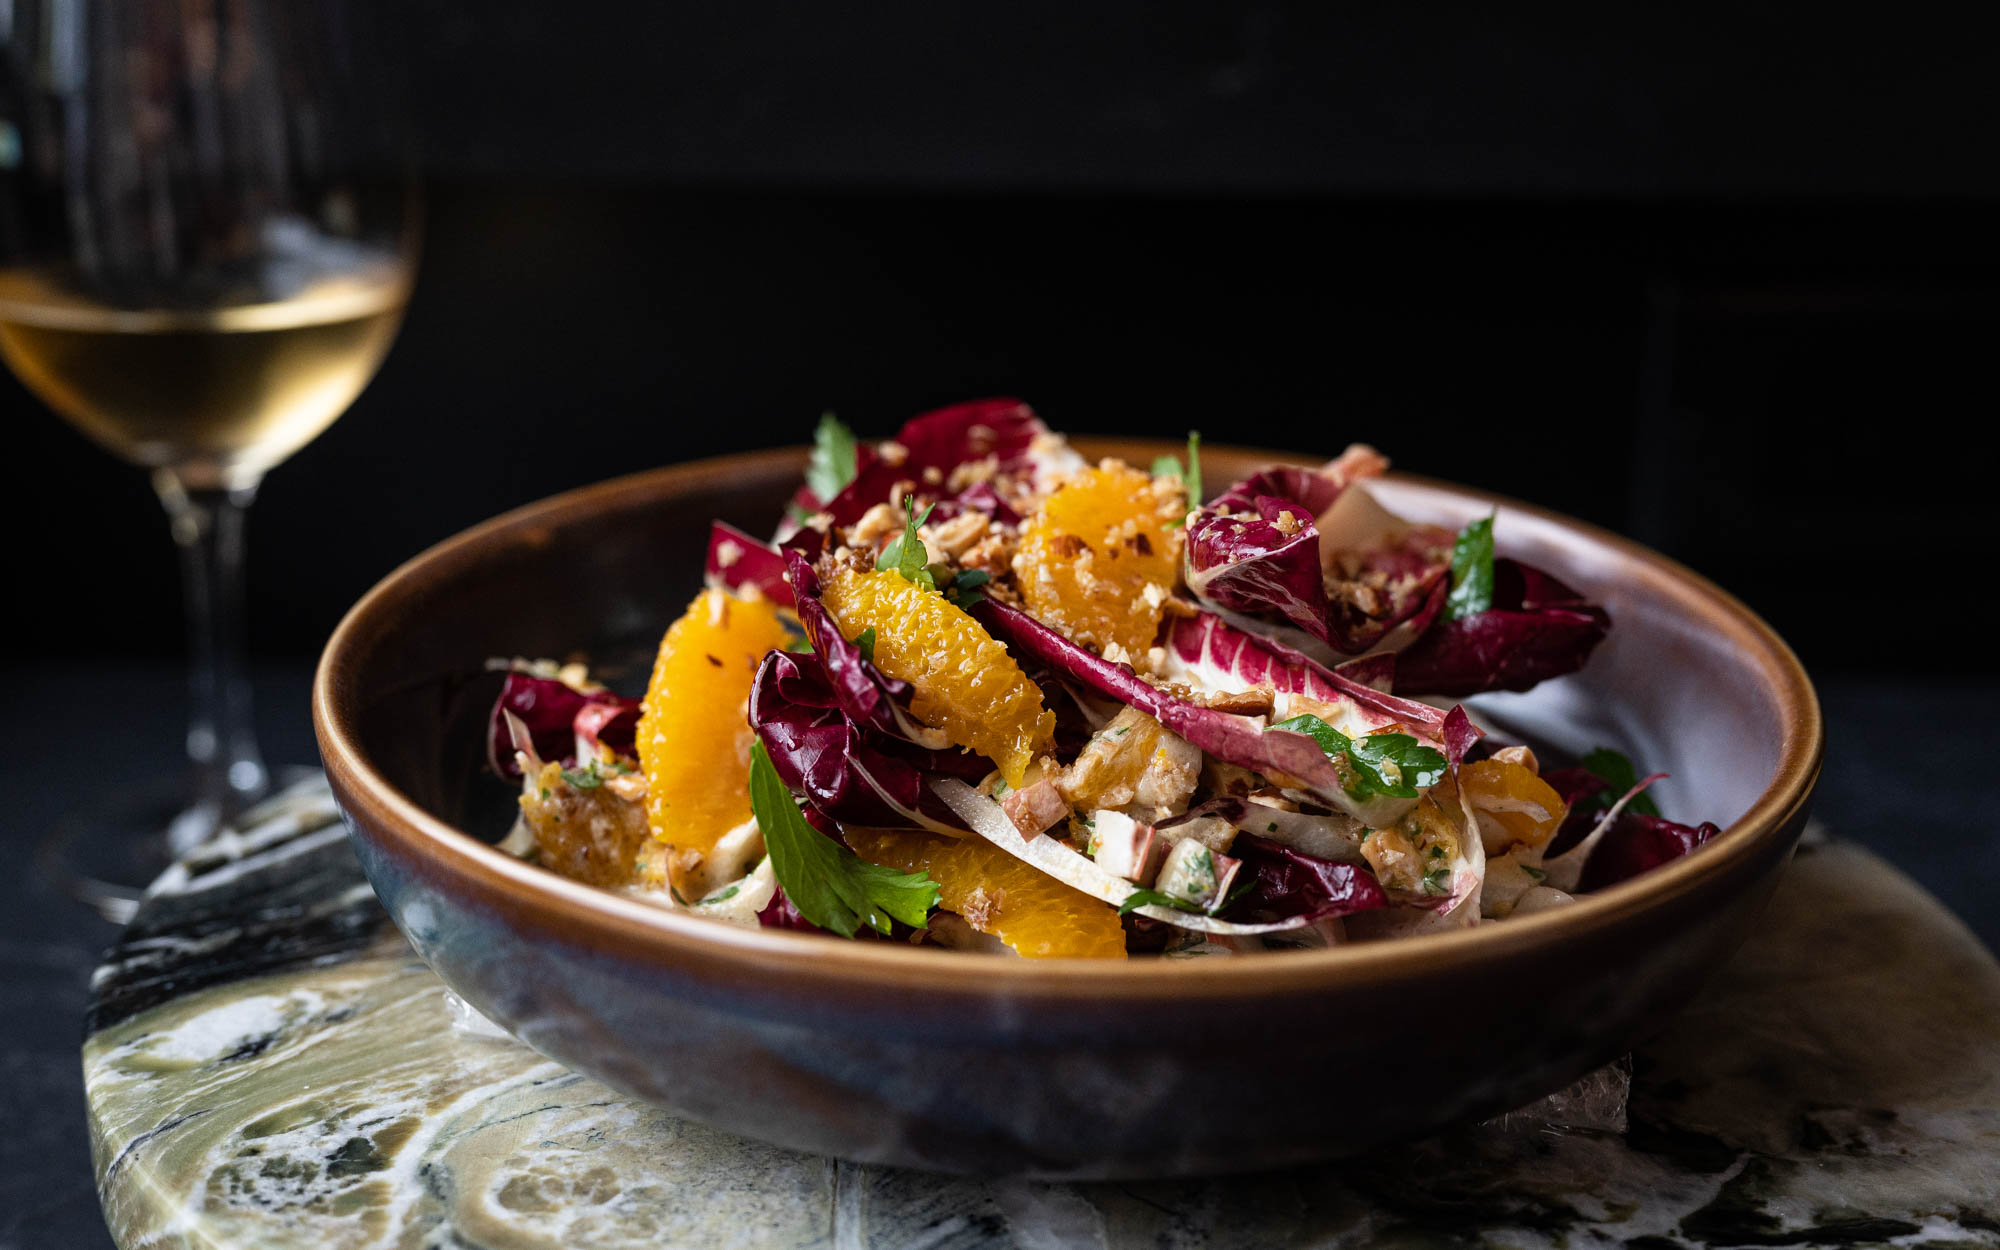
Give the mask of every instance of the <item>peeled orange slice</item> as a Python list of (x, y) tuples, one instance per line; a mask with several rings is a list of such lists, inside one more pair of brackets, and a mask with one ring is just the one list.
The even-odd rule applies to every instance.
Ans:
[(922, 723), (943, 732), (951, 743), (992, 759), (1009, 783), (1019, 786), (1032, 759), (1051, 748), (1055, 717), (1044, 705), (1041, 690), (1027, 678), (1002, 644), (992, 638), (973, 618), (938, 594), (888, 570), (860, 572), (842, 567), (823, 579), (821, 601), (847, 638), (875, 630), (873, 661), (884, 674), (912, 684), (911, 713)]
[(1466, 764), (1459, 770), (1459, 785), (1474, 810), (1500, 824), (1514, 844), (1540, 847), (1551, 839), (1567, 814), (1566, 806), (1560, 795), (1533, 771), (1519, 763), (1490, 759)]
[(644, 699), (635, 742), (647, 781), (646, 814), (653, 837), (684, 852), (708, 853), (724, 833), (751, 818), (748, 790), (749, 755), (754, 735), (747, 722), (745, 707), (757, 667), (769, 651), (783, 646), (788, 637), (774, 606), (768, 600), (739, 598), (719, 589), (704, 590), (664, 635)]
[(1181, 558), (1186, 500), (1183, 488), (1171, 479), (1158, 479), (1113, 459), (1070, 477), (1023, 525), (1013, 567), (1028, 611), (1073, 641), (1102, 650), (1115, 645), (1135, 655), (1151, 647), (1158, 632), (1166, 593), (1176, 584)]
[(951, 839), (923, 832), (846, 829), (845, 836), (852, 849), (864, 860), (909, 872), (926, 871), (939, 885), (939, 905), (964, 917), (976, 930), (996, 936), (1024, 957), (1125, 958), (1124, 930), (1114, 907), (1065, 885), (981, 839)]

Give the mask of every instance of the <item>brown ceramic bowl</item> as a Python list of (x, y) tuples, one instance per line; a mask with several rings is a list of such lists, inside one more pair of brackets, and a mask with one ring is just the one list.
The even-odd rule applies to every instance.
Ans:
[[(799, 476), (804, 452), (789, 449), (676, 466), (575, 491), (510, 513), (441, 544), (392, 573), (353, 609), (332, 636), (316, 678), (314, 717), (326, 768), (373, 886), (418, 953), (467, 1001), (536, 1049), (621, 1091), (741, 1134), (817, 1153), (932, 1169), (1079, 1178), (1212, 1173), (1318, 1160), (1497, 1112), (1554, 1090), (1629, 1049), (1679, 1008), (1754, 923), (1801, 829), (1820, 765), (1823, 728), (1811, 684), (1784, 642), (1733, 598), (1678, 565), (1610, 534), (1509, 501), (1416, 478), (1389, 477), (1376, 488), (1396, 511), (1455, 526), (1499, 503), (1499, 546), (1587, 589), (1610, 609), (1616, 627), (1585, 671), (1530, 693), (1481, 701), (1489, 717), (1561, 747), (1614, 742), (1676, 777), (1658, 793), (1670, 816), (1715, 819), (1726, 831), (1700, 852), (1556, 911), (1421, 939), (1198, 961), (1026, 961), (736, 928), (671, 913), (559, 878), (489, 847), (507, 825), (511, 790), (478, 771), (486, 689), (468, 678), (487, 656), (564, 656), (581, 650), (639, 684), (656, 637), (696, 590), (709, 518), (766, 530)], [(1225, 482), (1273, 456), (1205, 448), (1209, 481)], [(1148, 464), (1167, 444), (1078, 439), (1082, 451)]]

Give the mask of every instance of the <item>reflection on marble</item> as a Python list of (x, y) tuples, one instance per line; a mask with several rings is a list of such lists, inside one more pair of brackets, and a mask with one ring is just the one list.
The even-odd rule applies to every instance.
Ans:
[(1758, 933), (1668, 1034), (1632, 1057), (1629, 1070), (1603, 1072), (1557, 1098), (1465, 1130), (1318, 1168), (1197, 1182), (1075, 1185), (955, 1178), (838, 1163), (745, 1141), (637, 1104), (454, 1016), (455, 1001), (387, 926), (337, 837), (324, 791), (311, 788), (163, 882), (104, 969), (84, 1060), (100, 1186), (111, 1227), (121, 1246), (838, 1247), (1435, 1245), (1584, 1246), (1940, 1244), (2000, 1246), (2000, 966), (1955, 920), (1879, 859), (1837, 842), (1802, 849)]

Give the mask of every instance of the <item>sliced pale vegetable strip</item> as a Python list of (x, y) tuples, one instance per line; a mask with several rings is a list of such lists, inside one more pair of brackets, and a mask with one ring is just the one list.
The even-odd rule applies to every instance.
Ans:
[[(1053, 836), (1024, 840), (997, 802), (955, 779), (942, 778), (929, 781), (932, 791), (958, 814), (978, 836), (1072, 888), (1114, 905), (1123, 904), (1138, 889), (1131, 882), (1115, 876)], [(1305, 916), (1270, 923), (1243, 924), (1220, 920), (1210, 916), (1149, 904), (1133, 909), (1134, 913), (1183, 928), (1207, 933), (1241, 936), (1290, 931), (1313, 923)]]

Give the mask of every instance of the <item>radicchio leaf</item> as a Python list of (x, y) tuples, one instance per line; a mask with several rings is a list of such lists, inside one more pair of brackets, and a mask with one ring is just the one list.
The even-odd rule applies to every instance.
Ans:
[(1240, 922), (1265, 922), (1300, 917), (1313, 921), (1386, 907), (1388, 900), (1379, 883), (1366, 869), (1355, 864), (1323, 859), (1251, 833), (1240, 833), (1232, 843), (1230, 853), (1241, 862), (1235, 879), (1241, 891), (1225, 909), (1228, 918)]
[[(910, 482), (922, 493), (944, 494), (940, 489), (958, 466), (994, 456), (997, 473), (1017, 477), (1034, 472), (1030, 448), (1049, 431), (1030, 408), (1017, 399), (1003, 398), (974, 401), (935, 410), (912, 419), (888, 442), (898, 449), (893, 459), (882, 454), (882, 447), (861, 446), (857, 451), (858, 472), (852, 482), (831, 500), (822, 500), (802, 486), (793, 499), (794, 516), (824, 511), (831, 514), (836, 525), (851, 525), (875, 504), (888, 502), (897, 483)], [(983, 494), (965, 500), (967, 506), (978, 507)]]
[(1003, 499), (990, 483), (981, 481), (970, 485), (953, 497), (937, 500), (931, 515), (932, 522), (940, 524), (970, 511), (983, 512), (996, 522), (1017, 526), (1021, 520), (1020, 514)]
[(1721, 829), (1711, 821), (1692, 827), (1647, 814), (1628, 810), (1621, 814), (1585, 864), (1578, 888), (1587, 893), (1623, 881), (1684, 855), (1718, 836)]
[[(1623, 881), (1690, 852), (1719, 835), (1720, 829), (1712, 821), (1690, 826), (1628, 808), (1618, 813), (1588, 855), (1577, 882), (1577, 889), (1587, 892)], [(1569, 813), (1545, 851), (1545, 860), (1553, 860), (1575, 848), (1599, 822), (1608, 800), (1615, 797), (1608, 782), (1584, 768), (1552, 770), (1542, 777), (1569, 805)]]
[[(1019, 655), (1057, 670), (1083, 686), (1145, 712), (1173, 732), (1215, 758), (1309, 790), (1331, 804), (1378, 825), (1388, 823), (1407, 810), (1412, 801), (1376, 798), (1360, 804), (1346, 793), (1341, 773), (1317, 743), (1307, 735), (1265, 728), (1260, 720), (1193, 704), (1151, 684), (1127, 668), (1105, 660), (1070, 641), (1017, 608), (989, 599), (974, 609), (974, 615)], [(1414, 718), (1417, 705), (1383, 695), (1318, 668), (1312, 675), (1313, 688), (1332, 694), (1373, 726), (1388, 718), (1378, 703), (1409, 707)], [(1441, 714), (1425, 706), (1419, 725), (1441, 725)], [(1304, 683), (1309, 679), (1289, 673), (1284, 679)]]
[(959, 820), (922, 785), (926, 773), (978, 780), (993, 769), (983, 757), (950, 748), (936, 732), (919, 725), (906, 711), (912, 688), (905, 682), (889, 678), (862, 656), (860, 647), (843, 637), (818, 599), (819, 580), (802, 551), (786, 552), (800, 620), (813, 644), (811, 654), (772, 651), (760, 665), (749, 700), (748, 716), (786, 786), (838, 822), (886, 828), (959, 828)]
[(1579, 670), (1610, 627), (1609, 614), (1551, 575), (1509, 558), (1495, 559), (1492, 607), (1467, 617), (1435, 623), (1397, 657), (1394, 688), (1403, 693), (1459, 697), (1491, 690), (1525, 691), (1541, 681)]
[[(760, 927), (802, 932), (821, 933), (826, 931), (806, 920), (783, 890), (781, 885), (774, 889), (770, 902), (756, 914)], [(856, 936), (873, 932), (864, 926)]]
[(925, 775), (951, 775), (977, 781), (993, 769), (983, 758), (953, 750), (931, 751), (888, 733), (859, 725), (843, 711), (843, 696), (815, 656), (772, 651), (759, 668), (749, 699), (749, 719), (786, 787), (838, 822), (880, 828), (957, 828), (959, 822), (922, 786)]
[(749, 535), (721, 521), (713, 521), (711, 526), (705, 573), (706, 584), (736, 593), (751, 585), (767, 599), (783, 607), (792, 607), (794, 596), (790, 584), (785, 580), (786, 566), (785, 557), (777, 547)]
[(1379, 678), (1394, 657), (1373, 657), (1332, 671), (1302, 653), (1268, 637), (1237, 628), (1213, 613), (1199, 613), (1193, 617), (1172, 617), (1163, 641), (1169, 677), (1209, 692), (1237, 692), (1263, 688), (1277, 694), (1273, 720), (1283, 720), (1294, 714), (1294, 695), (1339, 709), (1340, 715), (1331, 718), (1318, 706), (1296, 708), (1316, 714), (1353, 736), (1393, 724), (1413, 727), (1419, 736), (1443, 743), (1447, 714), (1427, 704), (1383, 693), (1366, 679)]
[(1452, 535), (1439, 527), (1404, 523), (1375, 504), (1354, 482), (1380, 473), (1388, 462), (1368, 448), (1356, 447), (1319, 470), (1276, 465), (1253, 474), (1198, 512), (1188, 531), (1185, 566), (1187, 583), (1197, 596), (1219, 608), (1298, 629), (1340, 655), (1357, 655), (1383, 643), (1394, 630), (1413, 638), (1435, 618), (1447, 595)]
[(640, 703), (606, 690), (582, 692), (561, 681), (510, 670), (489, 716), (488, 763), (503, 778), (518, 779), (522, 774), (515, 760), (515, 745), (504, 714), (511, 713), (526, 727), (537, 756), (549, 760), (566, 760), (575, 755), (577, 737), (621, 755), (632, 755)]

